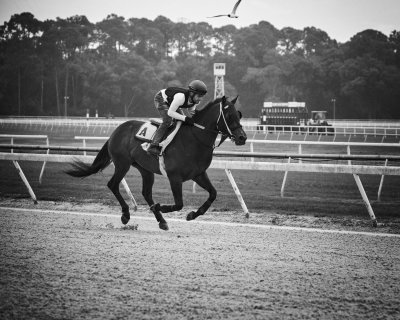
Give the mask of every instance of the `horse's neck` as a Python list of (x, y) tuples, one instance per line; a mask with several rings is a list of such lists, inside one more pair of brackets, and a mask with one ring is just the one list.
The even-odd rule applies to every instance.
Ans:
[(192, 131), (190, 135), (193, 139), (193, 143), (199, 146), (199, 150), (205, 147), (206, 149), (211, 148), (214, 146), (217, 136), (216, 125), (218, 118), (219, 112), (219, 108), (218, 111), (216, 106), (212, 109), (203, 110), (196, 114), (193, 119), (195, 123), (200, 125), (206, 128), (203, 130), (199, 128), (195, 127), (188, 127), (187, 130)]
[(212, 106), (214, 107), (210, 107), (206, 110), (203, 110), (198, 113), (194, 119), (196, 123), (197, 123), (203, 126), (208, 130), (216, 130), (216, 127), (219, 116), (219, 108), (216, 106)]

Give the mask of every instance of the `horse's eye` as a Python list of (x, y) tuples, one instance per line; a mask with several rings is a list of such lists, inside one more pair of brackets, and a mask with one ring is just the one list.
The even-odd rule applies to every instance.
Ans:
[(242, 119), (242, 115), (241, 111), (237, 111), (239, 115), (239, 119)]

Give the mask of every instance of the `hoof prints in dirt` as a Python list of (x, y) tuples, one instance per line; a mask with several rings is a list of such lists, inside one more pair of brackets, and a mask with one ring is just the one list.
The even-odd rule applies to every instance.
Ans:
[(130, 225), (125, 225), (121, 227), (121, 230), (138, 230), (138, 224), (134, 224)]
[(93, 224), (91, 220), (89, 219), (85, 220), (83, 220), (82, 226), (88, 230), (101, 229), (114, 229), (127, 230), (131, 230), (135, 231), (138, 230), (138, 224), (132, 224), (120, 226), (116, 226), (112, 223), (100, 224)]

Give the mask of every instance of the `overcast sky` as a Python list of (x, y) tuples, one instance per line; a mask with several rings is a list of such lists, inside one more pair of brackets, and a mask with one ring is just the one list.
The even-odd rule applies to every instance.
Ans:
[(299, 29), (309, 26), (313, 26), (327, 32), (330, 37), (340, 42), (346, 42), (355, 34), (366, 29), (375, 29), (388, 35), (394, 30), (400, 31), (400, 0), (274, 0), (242, 0), (237, 11), (238, 19), (220, 18), (211, 19), (206, 17), (219, 14), (228, 14), (237, 0), (144, 0), (140, 1), (134, 0), (0, 0), (0, 24), (7, 22), (14, 13), (31, 12), (38, 20), (65, 18), (75, 15), (85, 15), (93, 24), (106, 18), (108, 14), (114, 13), (127, 19), (132, 17), (154, 19), (160, 14), (176, 22), (196, 22), (205, 21), (216, 27), (228, 24), (233, 24), (238, 28), (255, 24), (263, 20), (267, 21), (279, 29), (288, 26)]

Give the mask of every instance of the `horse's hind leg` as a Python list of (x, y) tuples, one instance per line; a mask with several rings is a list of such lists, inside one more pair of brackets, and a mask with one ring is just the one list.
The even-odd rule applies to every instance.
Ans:
[(122, 212), (121, 220), (123, 224), (127, 224), (130, 219), (129, 207), (121, 195), (119, 191), (119, 185), (122, 180), (128, 171), (130, 167), (129, 159), (124, 161), (119, 161), (114, 163), (115, 167), (114, 174), (110, 180), (107, 185), (108, 187), (113, 193), (120, 204)]
[(196, 212), (192, 211), (187, 215), (186, 220), (191, 220), (196, 219), (199, 215), (203, 215), (209, 208), (216, 198), (217, 194), (217, 192), (213, 185), (212, 185), (206, 172), (204, 172), (198, 176), (193, 179), (195, 182), (209, 193), (209, 196), (207, 200)]
[(137, 165), (133, 164), (133, 166), (137, 168), (139, 171), (142, 177), (142, 194), (144, 198), (150, 207), (151, 210), (154, 214), (156, 219), (159, 223), (159, 228), (164, 230), (168, 230), (169, 228), (167, 223), (163, 217), (160, 211), (160, 206), (157, 202), (155, 205), (152, 196), (152, 189), (154, 182), (154, 173), (151, 172), (144, 169)]

